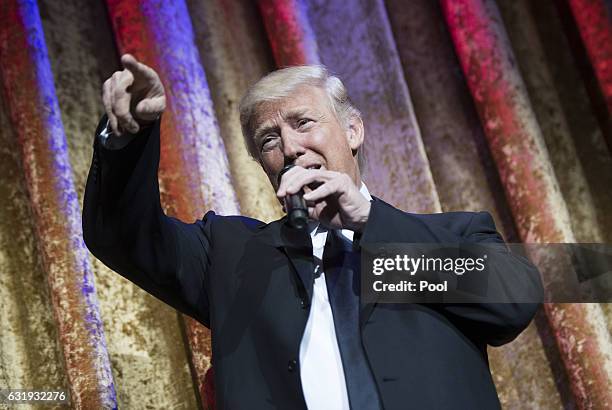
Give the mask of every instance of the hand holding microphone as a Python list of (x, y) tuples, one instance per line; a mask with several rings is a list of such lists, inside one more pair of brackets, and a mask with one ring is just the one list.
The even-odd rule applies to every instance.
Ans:
[[(303, 189), (298, 192), (299, 193), (286, 195), (284, 200), (285, 204), (285, 208), (288, 216), (288, 221), (291, 226), (297, 229), (303, 229), (306, 227), (308, 220), (308, 209), (305, 201), (303, 197)], [(286, 166), (279, 172), (277, 184), (280, 187), (282, 176), (295, 165), (291, 164)]]
[[(300, 166), (288, 165), (279, 172), (277, 196), (284, 202), (290, 225), (299, 229), (306, 227), (309, 219), (317, 221), (327, 228), (334, 229), (348, 229), (357, 232), (361, 232), (369, 218), (371, 206), (370, 200), (364, 196), (352, 178), (346, 173), (308, 166), (304, 168)], [(286, 174), (285, 179), (281, 178)], [(305, 191), (305, 187), (310, 188)]]

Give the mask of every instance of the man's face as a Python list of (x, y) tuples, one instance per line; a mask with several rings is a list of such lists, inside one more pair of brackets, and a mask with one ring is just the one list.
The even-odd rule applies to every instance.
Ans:
[(255, 146), (258, 152), (259, 159), (274, 188), (277, 189), (277, 175), (286, 164), (293, 164), (306, 168), (317, 168), (346, 173), (352, 178), (356, 185), (360, 185), (360, 175), (355, 153), (363, 141), (363, 126), (360, 118), (355, 117), (350, 120), (348, 128), (341, 124), (333, 111), (325, 91), (318, 87), (307, 85), (299, 86), (288, 98), (263, 103), (258, 106), (252, 123)]

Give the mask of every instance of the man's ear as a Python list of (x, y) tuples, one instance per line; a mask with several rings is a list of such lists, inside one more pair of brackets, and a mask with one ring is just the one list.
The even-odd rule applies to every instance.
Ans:
[(348, 122), (347, 135), (347, 139), (353, 155), (357, 155), (356, 154), (358, 150), (364, 142), (364, 127), (363, 122), (360, 116), (356, 115), (351, 115)]

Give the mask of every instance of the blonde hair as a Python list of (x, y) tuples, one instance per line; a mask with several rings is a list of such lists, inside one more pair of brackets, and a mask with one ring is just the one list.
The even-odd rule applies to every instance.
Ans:
[[(254, 159), (258, 159), (258, 153), (252, 133), (252, 124), (258, 105), (264, 102), (282, 99), (291, 95), (295, 89), (303, 85), (310, 85), (318, 87), (324, 90), (329, 98), (330, 106), (340, 122), (344, 127), (348, 129), (350, 118), (354, 116), (361, 118), (361, 113), (350, 101), (346, 88), (338, 77), (330, 74), (328, 70), (322, 65), (303, 65), (284, 68), (269, 73), (248, 89), (241, 101), (239, 107), (241, 127), (246, 146), (249, 153)], [(360, 147), (357, 153), (358, 165), (362, 170), (364, 159)]]

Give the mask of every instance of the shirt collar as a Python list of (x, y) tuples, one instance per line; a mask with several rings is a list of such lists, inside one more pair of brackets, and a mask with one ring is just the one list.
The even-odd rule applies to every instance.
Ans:
[(362, 181), (360, 189), (361, 194), (369, 201), (372, 201), (372, 198), (368, 189), (364, 182)]

